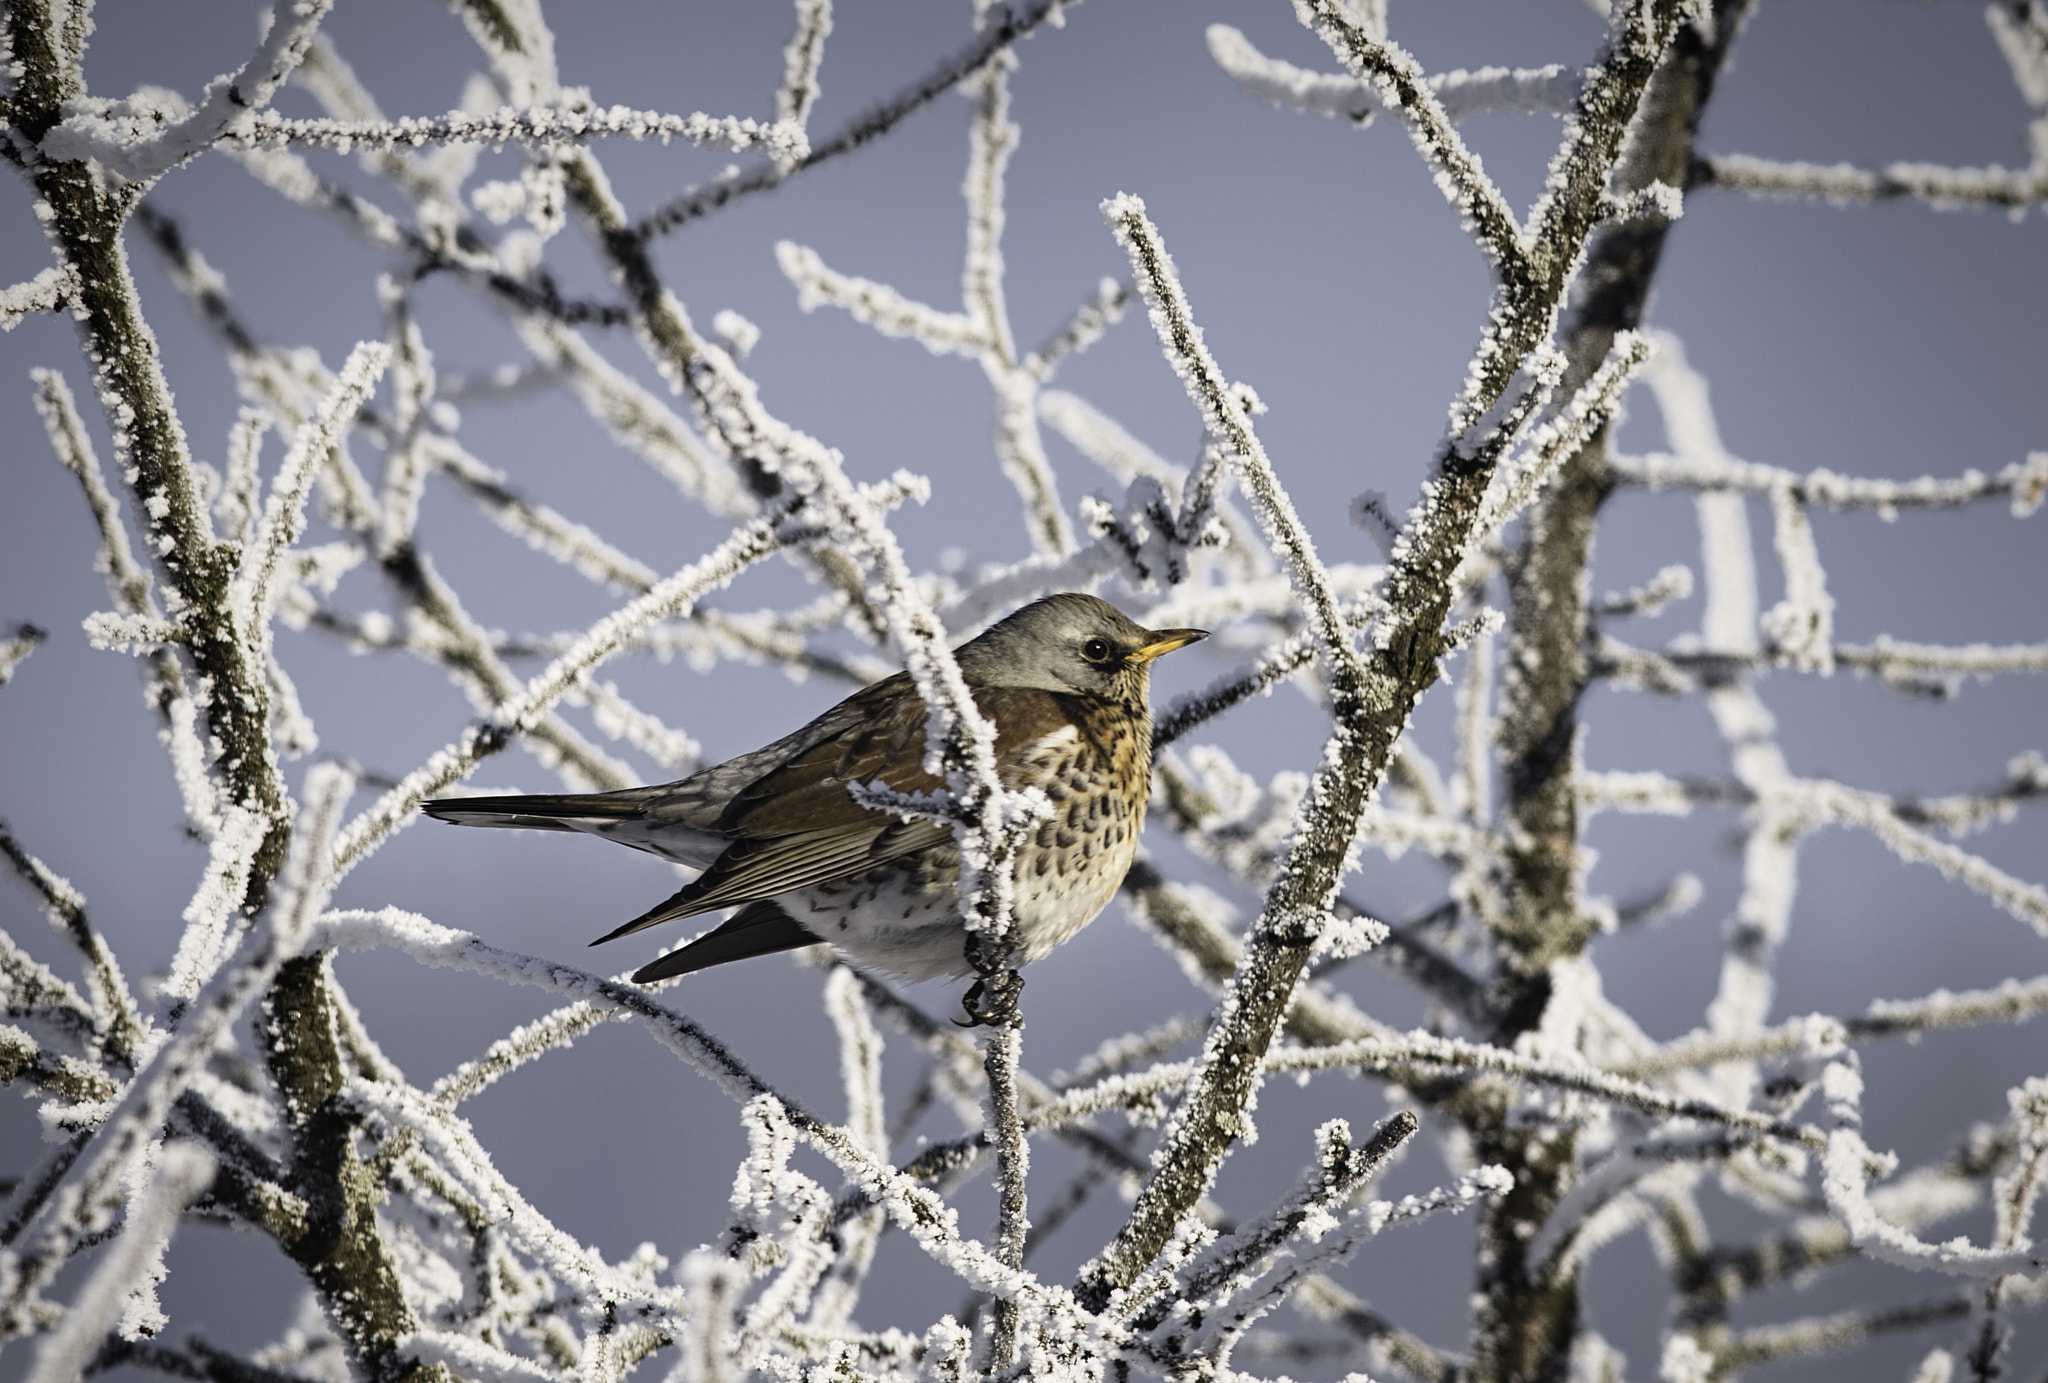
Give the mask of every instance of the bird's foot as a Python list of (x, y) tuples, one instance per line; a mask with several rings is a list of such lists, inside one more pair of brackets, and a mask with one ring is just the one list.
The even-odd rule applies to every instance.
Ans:
[(1012, 1026), (1021, 1022), (1017, 1006), (1025, 980), (1018, 971), (1011, 969), (997, 972), (977, 980), (963, 996), (962, 1004), (967, 1017), (952, 1020), (958, 1025), (967, 1028), (982, 1026)]

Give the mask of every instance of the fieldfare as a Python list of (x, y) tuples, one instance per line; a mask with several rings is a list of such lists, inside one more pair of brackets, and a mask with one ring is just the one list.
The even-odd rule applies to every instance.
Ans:
[[(456, 824), (579, 831), (599, 835), (704, 871), (662, 904), (599, 939), (606, 942), (660, 923), (738, 905), (739, 911), (709, 933), (641, 968), (632, 978), (645, 984), (730, 961), (826, 942), (854, 962), (909, 980), (976, 975), (960, 910), (958, 850), (948, 826), (862, 807), (848, 787), (879, 780), (901, 793), (927, 792), (942, 785), (924, 770), (926, 705), (906, 673), (862, 689), (788, 737), (673, 783), (599, 794), (466, 797), (423, 803), (428, 814)], [(995, 726), (998, 768), (1005, 785), (1042, 788), (1055, 807), (1020, 851), (1015, 868), (1014, 965), (1040, 958), (1093, 920), (1119, 888), (1133, 858), (1151, 787), (1149, 664), (1157, 657), (1207, 636), (1199, 629), (1146, 630), (1096, 596), (1066, 592), (1017, 610), (954, 652), (980, 711)], [(967, 1011), (983, 1018), (971, 993)]]

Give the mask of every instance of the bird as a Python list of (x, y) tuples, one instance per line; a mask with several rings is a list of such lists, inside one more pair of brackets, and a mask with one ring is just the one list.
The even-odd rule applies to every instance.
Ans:
[[(931, 792), (944, 784), (924, 768), (926, 705), (909, 674), (897, 673), (857, 692), (788, 736), (675, 782), (603, 793), (456, 797), (423, 802), (427, 815), (457, 825), (584, 831), (703, 871), (674, 895), (590, 944), (602, 944), (662, 923), (738, 906), (723, 924), (635, 971), (633, 981), (650, 984), (720, 964), (825, 942), (854, 964), (908, 981), (980, 975), (964, 1002), (971, 1020), (989, 1021), (1015, 999), (979, 1004), (982, 976), (960, 908), (958, 847), (949, 825), (862, 806), (849, 788), (878, 781), (899, 793)], [(1018, 850), (1014, 866), (1013, 967), (1041, 958), (1093, 920), (1119, 888), (1134, 857), (1151, 790), (1150, 664), (1163, 655), (1206, 637), (1204, 629), (1145, 629), (1098, 596), (1060, 592), (1023, 606), (953, 651), (979, 711), (994, 725), (997, 770), (1006, 788), (1041, 788), (1053, 808)]]

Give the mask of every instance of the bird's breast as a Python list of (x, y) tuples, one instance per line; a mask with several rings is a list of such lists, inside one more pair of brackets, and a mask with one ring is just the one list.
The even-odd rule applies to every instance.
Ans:
[(1053, 806), (1016, 862), (1015, 912), (1023, 961), (1038, 959), (1071, 937), (1096, 916), (1115, 895), (1133, 859), (1149, 793), (1149, 733), (1144, 738), (1147, 752), (1141, 757), (1133, 751), (1140, 738), (1126, 716), (1091, 723), (1086, 718), (1039, 739), (1019, 757), (1012, 785), (1039, 787)]

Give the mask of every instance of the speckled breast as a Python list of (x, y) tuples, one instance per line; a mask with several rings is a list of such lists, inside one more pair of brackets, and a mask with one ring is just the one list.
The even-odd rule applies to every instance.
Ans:
[(1021, 758), (1015, 782), (1038, 785), (1052, 799), (1054, 810), (1021, 854), (1016, 869), (1016, 912), (1022, 961), (1036, 960), (1071, 937), (1103, 910), (1120, 886), (1133, 860), (1148, 801), (1151, 757), (1149, 717), (1099, 703), (1075, 703), (1073, 726), (1046, 737)]
[[(1077, 705), (1073, 722), (1029, 744), (1002, 765), (1009, 786), (1038, 786), (1050, 797), (1054, 810), (1020, 853), (1016, 866), (1015, 914), (1020, 964), (1041, 958), (1096, 917), (1116, 893), (1133, 859), (1149, 796), (1150, 718)], [(783, 904), (792, 917), (857, 961), (912, 981), (974, 973), (965, 956), (965, 930), (959, 918), (957, 850), (949, 841), (859, 875), (785, 894)]]

